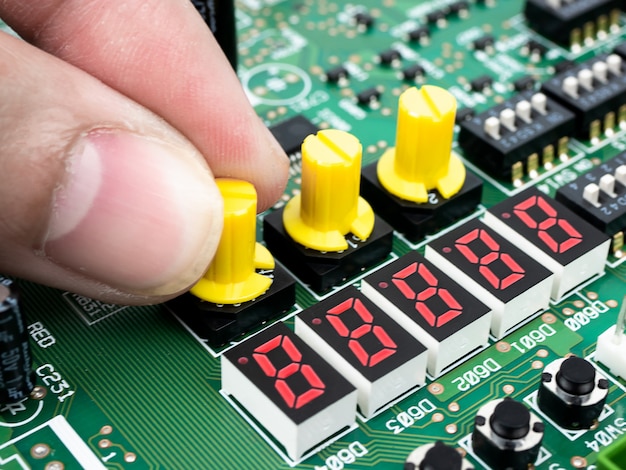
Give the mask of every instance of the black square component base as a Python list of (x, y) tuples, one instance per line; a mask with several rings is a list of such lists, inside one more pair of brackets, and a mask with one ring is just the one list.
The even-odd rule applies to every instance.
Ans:
[(430, 201), (426, 203), (416, 203), (399, 198), (390, 193), (380, 184), (377, 174), (377, 163), (373, 163), (362, 169), (361, 188), (361, 194), (371, 205), (376, 213), (381, 215), (396, 230), (404, 235), (410, 242), (414, 243), (467, 215), (471, 214), (480, 203), (482, 194), (482, 180), (470, 172), (466, 172), (466, 179), (460, 191), (449, 199), (443, 199), (436, 189), (429, 192)]
[(392, 249), (393, 235), (393, 229), (376, 215), (374, 229), (368, 240), (363, 241), (347, 233), (348, 249), (342, 252), (322, 252), (307, 248), (294, 241), (286, 232), (283, 225), (283, 209), (268, 214), (264, 219), (264, 240), (271, 253), (277, 258), (303, 282), (307, 284), (316, 292), (322, 293), (367, 269), (386, 259)]
[(202, 300), (190, 293), (186, 293), (166, 303), (167, 308), (176, 315), (200, 338), (207, 342), (210, 346), (217, 347), (225, 344), (256, 328), (262, 324), (287, 312), (295, 303), (295, 281), (284, 269), (277, 265), (273, 273), (274, 279), (269, 290), (256, 299), (235, 305), (219, 305)]

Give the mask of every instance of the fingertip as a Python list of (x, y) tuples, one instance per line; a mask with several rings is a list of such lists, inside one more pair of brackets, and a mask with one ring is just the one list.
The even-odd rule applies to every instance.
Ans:
[[(258, 211), (261, 212), (271, 207), (281, 197), (287, 184), (290, 163), (287, 155), (268, 129), (256, 115), (251, 108), (248, 113), (242, 113), (236, 119), (232, 114), (227, 114), (219, 127), (211, 135), (212, 143), (197, 146), (202, 152), (204, 148), (204, 155), (214, 173), (216, 178), (235, 178), (251, 182), (255, 186), (258, 196)], [(229, 121), (229, 125), (224, 125), (224, 121)]]
[(290, 162), (288, 157), (283, 149), (268, 129), (263, 125), (265, 135), (264, 137), (267, 142), (267, 151), (261, 153), (258, 157), (256, 164), (260, 167), (264, 167), (266, 178), (263, 182), (257, 183), (258, 205), (259, 212), (269, 209), (273, 205), (274, 205), (284, 192), (288, 179)]
[(54, 196), (52, 216), (43, 250), (45, 256), (54, 263), (91, 280), (129, 294), (146, 298), (172, 295), (189, 287), (206, 269), (219, 243), (223, 216), (222, 201), (212, 176), (205, 163), (188, 148), (179, 148), (157, 140), (114, 129), (100, 129), (86, 134), (76, 145), (70, 155), (66, 180)]

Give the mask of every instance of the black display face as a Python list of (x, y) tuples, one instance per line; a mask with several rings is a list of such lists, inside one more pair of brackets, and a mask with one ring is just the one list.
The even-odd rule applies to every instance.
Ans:
[(431, 248), (454, 265), (502, 302), (507, 303), (548, 277), (552, 273), (479, 220), (474, 219), (428, 244)]
[(425, 347), (354, 287), (349, 287), (306, 310), (297, 316), (313, 330), (358, 371), (371, 382), (375, 381), (425, 351)]
[(299, 424), (356, 389), (284, 324), (278, 323), (252, 337), (225, 353), (226, 358), (250, 380), (255, 384), (264, 395), (276, 405), (294, 422)]
[(444, 340), (489, 312), (489, 308), (469, 293), (416, 251), (400, 258), (363, 280), (371, 286), (438, 341)]
[(491, 208), (489, 212), (557, 261), (561, 265), (565, 266), (605, 241), (607, 237), (591, 225), (558, 202), (542, 193), (535, 188), (531, 188), (510, 198)]

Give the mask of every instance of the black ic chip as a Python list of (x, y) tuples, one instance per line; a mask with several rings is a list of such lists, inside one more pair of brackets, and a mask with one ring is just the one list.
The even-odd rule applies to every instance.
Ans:
[(318, 127), (302, 115), (297, 115), (269, 128), (270, 131), (279, 143), (285, 152), (289, 155), (298, 152), (304, 139), (310, 134), (314, 134), (319, 130)]

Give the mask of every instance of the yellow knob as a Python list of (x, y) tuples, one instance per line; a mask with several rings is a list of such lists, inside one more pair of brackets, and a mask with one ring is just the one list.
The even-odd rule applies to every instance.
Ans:
[(446, 90), (439, 87), (426, 85), (419, 89), (413, 87), (408, 89), (400, 96), (397, 122), (396, 147), (386, 151), (377, 164), (377, 175), (382, 186), (389, 192), (402, 199), (421, 203), (428, 202), (428, 191), (436, 188), (443, 198), (450, 198), (462, 188), (465, 180), (465, 168), (459, 157), (452, 152), (452, 143), (457, 100)]
[(359, 196), (362, 147), (357, 138), (346, 132), (337, 130), (324, 130), (315, 135), (309, 135), (302, 144), (302, 176), (301, 193), (290, 200), (284, 209), (283, 218), (284, 227), (291, 238), (301, 245), (320, 251), (338, 252), (349, 248), (344, 235), (351, 233), (364, 240), (370, 236), (374, 226), (374, 214), (369, 204)]
[(236, 304), (254, 299), (268, 290), (272, 282), (270, 278), (256, 273), (254, 269), (274, 269), (274, 259), (267, 249), (256, 241), (256, 217), (257, 195), (253, 185), (247, 182), (233, 179), (218, 179), (217, 184), (224, 201), (224, 226), (219, 245), (213, 260), (204, 276), (191, 289), (191, 293), (197, 297), (216, 304)]

